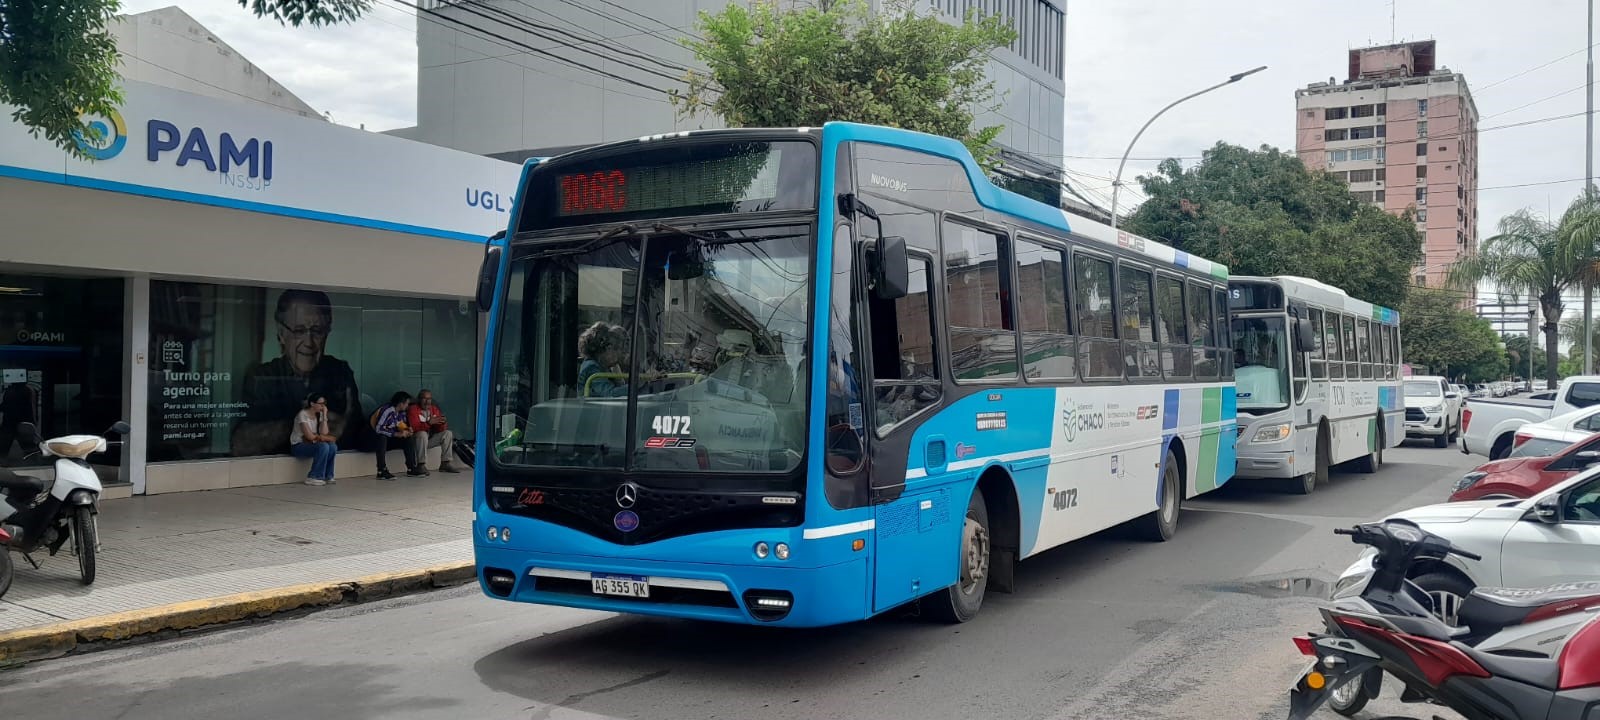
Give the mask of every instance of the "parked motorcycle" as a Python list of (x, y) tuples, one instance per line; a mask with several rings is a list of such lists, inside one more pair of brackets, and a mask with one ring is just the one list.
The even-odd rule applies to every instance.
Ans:
[[(11, 536), (5, 545), (23, 556), (36, 570), (40, 565), (31, 555), (42, 547), (53, 557), (70, 538), (79, 566), (81, 581), (86, 585), (93, 583), (96, 571), (95, 557), (98, 546), (96, 517), (98, 498), (102, 491), (101, 481), (88, 462), (89, 456), (107, 449), (108, 439), (94, 435), (69, 435), (42, 441), (34, 424), (23, 423), (18, 426), (18, 435), (30, 444), (38, 446), (40, 455), (55, 457), (54, 480), (19, 474), (0, 467), (0, 496), (6, 503), (0, 506), (0, 530)], [(119, 420), (105, 434), (126, 435), (129, 431), (129, 426)]]
[[(1418, 560), (1441, 560), (1452, 554), (1471, 559), (1480, 559), (1406, 520), (1392, 519), (1334, 531), (1377, 549), (1371, 572), (1363, 581), (1342, 586), (1322, 613), (1324, 630), (1293, 639), (1302, 653), (1315, 659), (1291, 688), (1289, 720), (1305, 719), (1337, 694), (1348, 700), (1337, 710), (1352, 714), (1378, 693), (1385, 672), (1405, 684), (1403, 702), (1429, 702), (1449, 707), (1470, 720), (1587, 720), (1600, 716), (1600, 582), (1577, 582), (1536, 589), (1476, 588), (1460, 606), (1457, 626), (1446, 623), (1435, 613), (1430, 596), (1405, 576)], [(1350, 710), (1352, 696), (1360, 703)]]

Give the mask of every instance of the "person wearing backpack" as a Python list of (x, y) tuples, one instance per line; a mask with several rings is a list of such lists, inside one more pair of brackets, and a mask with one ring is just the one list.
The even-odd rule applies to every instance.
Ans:
[(418, 466), (414, 445), (410, 440), (414, 433), (408, 425), (406, 413), (411, 402), (411, 395), (404, 391), (398, 391), (391, 398), (390, 402), (377, 410), (372, 417), (371, 424), (377, 435), (377, 478), (381, 480), (393, 480), (397, 478), (387, 469), (387, 452), (396, 445), (402, 449), (407, 467), (407, 475), (413, 477), (424, 477), (429, 474)]

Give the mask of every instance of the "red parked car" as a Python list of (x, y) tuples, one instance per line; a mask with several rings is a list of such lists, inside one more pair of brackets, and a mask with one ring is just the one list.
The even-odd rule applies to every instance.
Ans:
[(1600, 432), (1549, 456), (1532, 456), (1512, 457), (1483, 464), (1458, 480), (1449, 501), (1500, 499), (1526, 499), (1555, 485), (1600, 461)]

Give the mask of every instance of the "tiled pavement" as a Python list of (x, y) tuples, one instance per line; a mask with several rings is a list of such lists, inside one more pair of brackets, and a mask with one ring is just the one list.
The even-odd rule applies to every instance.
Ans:
[(430, 477), (384, 482), (369, 478), (344, 479), (331, 486), (282, 485), (160, 495), (101, 501), (99, 520), (98, 576), (93, 586), (81, 586), (69, 542), (55, 558), (39, 553), (41, 569), (35, 570), (19, 555), (13, 555), (18, 570), (12, 587), (0, 603), (0, 631), (303, 583), (346, 580), (374, 573), (406, 570), (470, 560), (470, 474), (435, 473)]

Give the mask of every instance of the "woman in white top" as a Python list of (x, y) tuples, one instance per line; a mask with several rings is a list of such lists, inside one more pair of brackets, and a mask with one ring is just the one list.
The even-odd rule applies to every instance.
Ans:
[(305, 484), (318, 486), (334, 483), (334, 460), (337, 453), (336, 439), (330, 432), (327, 416), (328, 410), (325, 396), (319, 393), (312, 393), (305, 398), (302, 409), (296, 416), (290, 438), (291, 454), (297, 457), (312, 459), (311, 469), (305, 480)]

